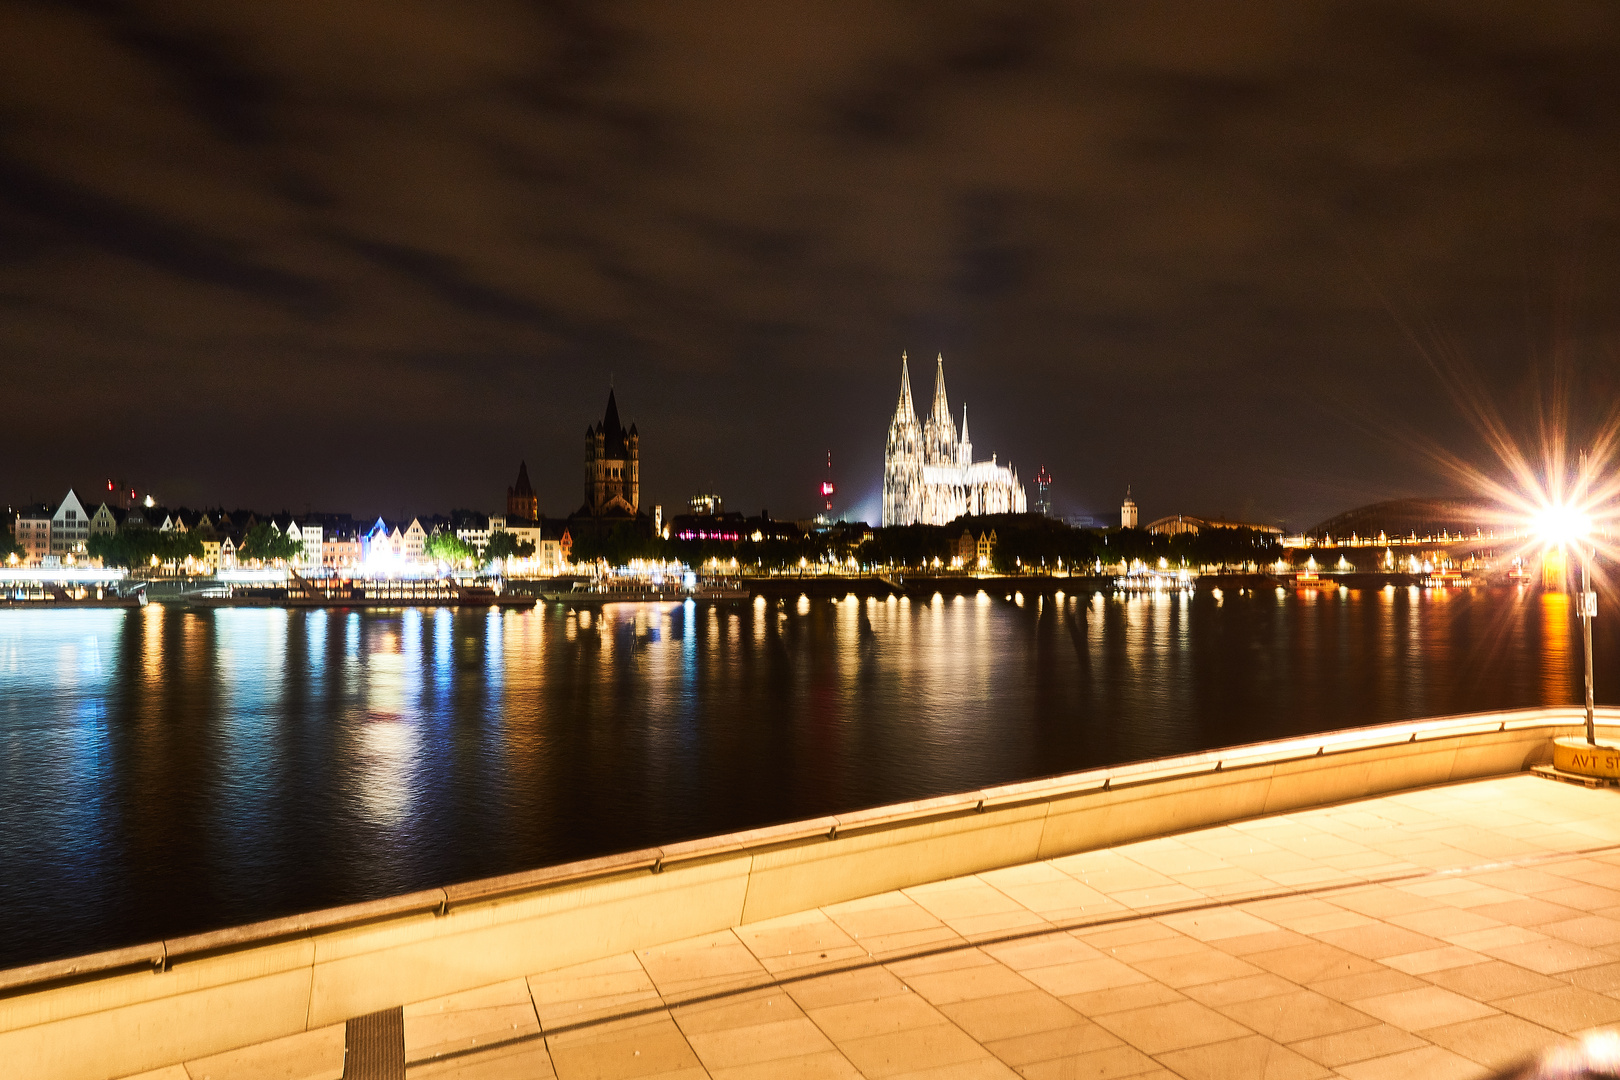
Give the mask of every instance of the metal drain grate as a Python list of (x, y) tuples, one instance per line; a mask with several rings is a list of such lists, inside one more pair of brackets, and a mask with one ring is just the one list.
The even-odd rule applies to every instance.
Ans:
[(346, 1049), (343, 1080), (405, 1080), (403, 1011), (400, 1006), (347, 1020), (345, 1036)]

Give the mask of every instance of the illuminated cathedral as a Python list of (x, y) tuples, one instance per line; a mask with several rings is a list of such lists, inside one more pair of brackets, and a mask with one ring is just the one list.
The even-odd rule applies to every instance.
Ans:
[(887, 437), (881, 523), (886, 526), (917, 523), (945, 525), (962, 516), (1027, 512), (1026, 494), (1014, 468), (997, 464), (994, 454), (988, 461), (973, 462), (965, 405), (960, 436), (951, 413), (945, 389), (942, 355), (937, 362), (935, 395), (927, 420), (919, 425), (914, 409), (906, 358), (903, 353), (900, 397)]

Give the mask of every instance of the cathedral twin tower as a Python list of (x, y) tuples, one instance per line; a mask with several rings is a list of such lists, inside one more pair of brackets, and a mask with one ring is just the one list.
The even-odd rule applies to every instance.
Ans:
[(881, 523), (886, 526), (918, 523), (944, 525), (962, 516), (1027, 512), (1026, 494), (1014, 468), (997, 464), (994, 456), (988, 461), (973, 462), (965, 408), (959, 436), (951, 414), (945, 389), (942, 355), (937, 362), (935, 395), (927, 421), (919, 425), (912, 400), (907, 360), (903, 353), (900, 398), (887, 436)]

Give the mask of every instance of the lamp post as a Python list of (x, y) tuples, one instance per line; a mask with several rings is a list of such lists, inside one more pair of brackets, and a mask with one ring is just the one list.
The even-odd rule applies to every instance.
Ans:
[(1590, 570), (1591, 546), (1583, 541), (1577, 541), (1581, 560), (1581, 591), (1577, 609), (1582, 625), (1585, 671), (1585, 728), (1587, 744), (1596, 747), (1594, 712), (1594, 675), (1592, 629), (1592, 621), (1595, 616), (1597, 594), (1591, 587), (1591, 575)]
[(1591, 563), (1594, 549), (1591, 534), (1593, 523), (1581, 506), (1586, 494), (1586, 461), (1583, 453), (1574, 502), (1556, 502), (1544, 508), (1537, 517), (1538, 529), (1549, 548), (1555, 545), (1564, 553), (1573, 547), (1580, 559), (1580, 587), (1576, 611), (1581, 622), (1584, 654), (1584, 700), (1585, 738), (1559, 737), (1553, 741), (1553, 767), (1557, 772), (1591, 778), (1611, 783), (1620, 782), (1620, 747), (1599, 743), (1596, 737), (1594, 710), (1594, 678), (1592, 621), (1596, 613), (1596, 593), (1592, 586)]

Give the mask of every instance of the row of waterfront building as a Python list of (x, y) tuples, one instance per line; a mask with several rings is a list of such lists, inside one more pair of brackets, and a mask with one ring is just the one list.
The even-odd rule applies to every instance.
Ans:
[(484, 515), (469, 511), (392, 520), (379, 517), (369, 523), (346, 514), (260, 514), (250, 511), (172, 509), (138, 502), (122, 507), (104, 501), (91, 512), (71, 488), (57, 505), (43, 504), (17, 511), (11, 524), (18, 550), (9, 561), (30, 566), (70, 565), (96, 561), (97, 537), (112, 537), (121, 532), (148, 530), (160, 537), (188, 537), (198, 551), (186, 568), (201, 572), (235, 569), (247, 559), (244, 546), (257, 526), (266, 526), (262, 535), (285, 537), (296, 542), (297, 553), (279, 560), (298, 569), (345, 572), (367, 567), (379, 569), (404, 568), (438, 561), (429, 553), (431, 538), (441, 535), (453, 536), (478, 558), (483, 558), (496, 534), (507, 533), (512, 538), (508, 548), (525, 553), (515, 559), (515, 568), (544, 574), (564, 572), (569, 562), (573, 540), (565, 526), (502, 515)]

